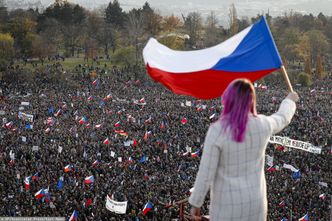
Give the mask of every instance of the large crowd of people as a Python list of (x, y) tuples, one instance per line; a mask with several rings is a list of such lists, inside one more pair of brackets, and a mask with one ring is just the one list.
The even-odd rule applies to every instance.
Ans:
[[(193, 185), (199, 164), (200, 158), (191, 156), (190, 152), (201, 152), (206, 132), (210, 123), (217, 120), (221, 110), (220, 99), (206, 101), (173, 94), (163, 87), (151, 81), (145, 73), (145, 69), (140, 67), (112, 68), (104, 67), (94, 68), (83, 65), (78, 66), (61, 82), (53, 83), (46, 78), (50, 71), (63, 71), (61, 65), (45, 67), (43, 75), (37, 75), (34, 81), (16, 83), (0, 82), (0, 119), (1, 123), (0, 134), (1, 180), (0, 184), (1, 194), (0, 212), (2, 216), (44, 216), (69, 217), (76, 209), (79, 220), (179, 220), (179, 208), (170, 204), (188, 197), (189, 191)], [(280, 169), (266, 173), (268, 189), (268, 220), (297, 219), (308, 213), (310, 220), (330, 220), (332, 185), (331, 147), (332, 143), (332, 87), (332, 76), (328, 75), (322, 80), (315, 80), (311, 87), (294, 86), (300, 97), (295, 116), (291, 123), (280, 135), (312, 143), (323, 148), (321, 155), (285, 147), (281, 148), (269, 143), (266, 153), (274, 158), (274, 164)], [(274, 76), (270, 75), (264, 82), (267, 88), (257, 87), (258, 113), (269, 115), (276, 111), (281, 101), (287, 94), (287, 89), (280, 75)], [(107, 194), (117, 201), (128, 201), (127, 212), (123, 215), (118, 215), (105, 208)], [(293, 180), (291, 171), (282, 167), (285, 162), (301, 170), (301, 179)], [(49, 199), (37, 199), (34, 194), (43, 188), (48, 189)], [(141, 212), (149, 200), (153, 205), (152, 210), (145, 215)], [(33, 115), (33, 122), (22, 118), (19, 112)], [(91, 185), (84, 183), (84, 178), (94, 175), (94, 181)], [(25, 178), (37, 174), (31, 179), (29, 191), (25, 186)], [(61, 176), (65, 179), (63, 189), (57, 186)], [(208, 199), (203, 208), (203, 213), (208, 213)], [(71, 171), (65, 173), (64, 166), (72, 165)], [(322, 193), (326, 197), (319, 197)]]

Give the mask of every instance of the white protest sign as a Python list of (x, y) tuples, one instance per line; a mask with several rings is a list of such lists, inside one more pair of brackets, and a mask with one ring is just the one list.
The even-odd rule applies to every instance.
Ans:
[(319, 185), (323, 186), (324, 187), (328, 187), (328, 184), (325, 182), (323, 182), (319, 181)]
[(288, 138), (289, 137), (272, 136), (269, 141), (270, 143), (274, 143), (297, 149), (303, 150), (309, 152), (317, 154), (321, 154), (321, 147), (318, 147), (306, 142), (295, 140)]
[(268, 155), (266, 155), (266, 164), (271, 167), (273, 166), (273, 155), (272, 157)]
[(131, 141), (125, 141), (124, 144), (125, 147), (129, 147), (131, 145)]
[(21, 105), (24, 106), (29, 106), (31, 104), (28, 102), (21, 102)]
[(299, 170), (297, 169), (291, 165), (289, 164), (284, 163), (283, 166), (284, 168), (289, 169), (293, 172), (297, 172)]
[(128, 201), (120, 202), (116, 202), (118, 201), (113, 200), (108, 196), (107, 195), (106, 203), (106, 207), (108, 210), (117, 214), (126, 214), (127, 205)]
[(33, 122), (33, 120), (34, 116), (30, 114), (27, 114), (23, 112), (19, 111), (18, 114), (18, 118), (23, 120), (26, 121)]
[(111, 151), (111, 157), (115, 157), (115, 152)]

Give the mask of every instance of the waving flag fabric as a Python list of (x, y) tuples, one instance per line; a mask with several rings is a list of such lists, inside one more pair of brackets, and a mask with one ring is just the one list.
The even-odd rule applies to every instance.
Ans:
[(72, 165), (68, 164), (70, 165), (65, 166), (64, 168), (64, 172), (67, 172), (65, 173), (72, 171)]
[(155, 39), (151, 38), (148, 42), (143, 51), (144, 60), (149, 74), (155, 81), (159, 82), (177, 94), (182, 94), (192, 96), (201, 99), (211, 99), (221, 96), (224, 90), (233, 79), (240, 78), (247, 78), (254, 81), (278, 69), (282, 66), (282, 62), (267, 23), (263, 16), (260, 20), (229, 39), (213, 47), (201, 50), (191, 51), (175, 51), (161, 44)]
[(309, 221), (309, 217), (307, 213), (306, 215), (300, 218), (299, 221)]
[(26, 177), (24, 181), (25, 186), (26, 190), (30, 190), (30, 188), (31, 176), (27, 177)]
[(78, 218), (78, 212), (75, 210), (74, 210), (70, 218), (69, 217), (69, 221), (76, 221)]
[(145, 205), (143, 209), (143, 215), (146, 215), (151, 209), (152, 211), (153, 205), (149, 200)]
[(93, 174), (92, 176), (86, 177), (84, 181), (85, 184), (89, 184), (94, 183), (95, 180)]
[(40, 199), (44, 197), (46, 194), (44, 189), (39, 190), (36, 194), (35, 192), (35, 197), (36, 199)]

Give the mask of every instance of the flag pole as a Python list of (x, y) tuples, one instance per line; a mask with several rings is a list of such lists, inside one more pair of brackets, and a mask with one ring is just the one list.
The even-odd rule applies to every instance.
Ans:
[(284, 65), (282, 65), (280, 69), (281, 69), (282, 72), (287, 85), (290, 92), (293, 92), (293, 88), (290, 81), (286, 70)]

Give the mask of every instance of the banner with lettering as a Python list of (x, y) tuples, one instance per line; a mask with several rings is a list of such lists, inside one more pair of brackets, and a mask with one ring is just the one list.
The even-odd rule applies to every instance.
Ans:
[(106, 203), (106, 207), (108, 210), (117, 214), (126, 214), (127, 205), (128, 201), (120, 202), (116, 202), (118, 201), (113, 200), (107, 195)]
[(292, 148), (298, 149), (313, 153), (317, 154), (321, 154), (321, 149), (323, 148), (315, 146), (309, 143), (297, 140), (294, 140), (287, 137), (273, 136), (271, 136), (269, 142), (272, 143), (278, 144)]

